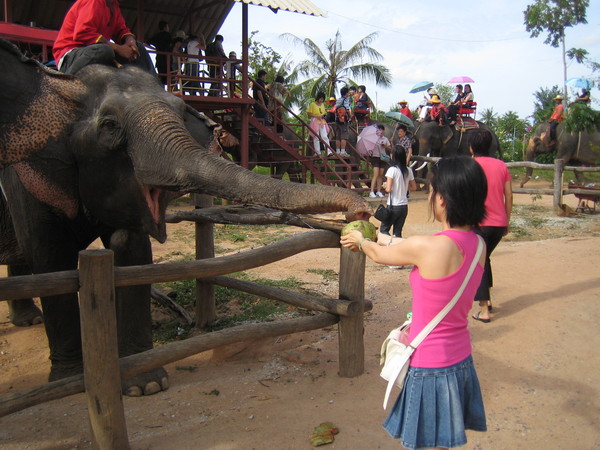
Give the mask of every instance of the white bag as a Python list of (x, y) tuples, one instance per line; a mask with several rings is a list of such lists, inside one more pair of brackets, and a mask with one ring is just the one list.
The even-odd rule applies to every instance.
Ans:
[(420, 332), (409, 344), (408, 339), (408, 334), (412, 320), (412, 318), (408, 320), (400, 327), (392, 330), (382, 345), (380, 363), (383, 367), (380, 376), (388, 382), (383, 403), (383, 408), (386, 409), (388, 400), (392, 389), (395, 384), (399, 387), (401, 392), (404, 386), (404, 382), (410, 365), (410, 358), (417, 347), (427, 336), (441, 321), (458, 301), (465, 289), (480, 258), (484, 248), (484, 243), (482, 238), (478, 235), (478, 245), (477, 250), (467, 273), (460, 287), (452, 299)]
[(388, 382), (383, 405), (385, 410), (394, 383), (402, 390), (404, 385), (404, 381), (410, 364), (410, 359), (415, 349), (407, 343), (408, 333), (412, 320), (407, 320), (402, 326), (391, 331), (382, 344), (380, 355), (380, 364), (383, 365), (380, 376)]

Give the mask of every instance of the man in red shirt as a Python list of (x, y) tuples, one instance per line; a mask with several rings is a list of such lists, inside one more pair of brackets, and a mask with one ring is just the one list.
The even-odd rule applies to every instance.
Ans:
[(550, 124), (550, 142), (548, 143), (549, 147), (555, 143), (556, 135), (556, 129), (559, 123), (564, 120), (564, 106), (562, 103), (564, 97), (557, 95), (554, 99), (556, 103), (553, 113), (548, 121)]
[(143, 45), (137, 42), (133, 34), (126, 25), (120, 9), (118, 0), (77, 0), (68, 11), (66, 15), (53, 47), (53, 53), (58, 68), (61, 72), (73, 74), (86, 65), (95, 64), (114, 65), (115, 60), (122, 64), (128, 63), (133, 64), (148, 72), (156, 74), (151, 61)]
[(410, 119), (412, 119), (412, 113), (410, 109), (407, 105), (407, 101), (405, 100), (401, 100), (401, 101), (397, 103), (400, 105), (400, 108), (399, 112), (403, 114), (409, 118)]

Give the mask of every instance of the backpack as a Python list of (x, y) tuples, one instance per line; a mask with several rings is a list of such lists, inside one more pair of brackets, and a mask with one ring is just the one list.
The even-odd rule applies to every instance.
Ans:
[(336, 122), (341, 123), (345, 123), (348, 119), (348, 113), (347, 109), (343, 106), (340, 106), (336, 108)]

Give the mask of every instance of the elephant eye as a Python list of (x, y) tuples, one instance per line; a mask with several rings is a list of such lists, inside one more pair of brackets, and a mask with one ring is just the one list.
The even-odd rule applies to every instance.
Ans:
[(117, 132), (120, 128), (120, 126), (116, 119), (112, 117), (104, 117), (100, 120), (99, 125), (99, 127), (104, 130), (112, 133)]

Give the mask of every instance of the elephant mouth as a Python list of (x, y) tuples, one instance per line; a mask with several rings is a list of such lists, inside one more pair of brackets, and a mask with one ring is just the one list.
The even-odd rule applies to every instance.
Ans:
[(161, 207), (163, 197), (166, 192), (164, 190), (150, 186), (142, 186), (142, 193), (144, 198), (153, 222), (148, 231), (150, 235), (158, 241), (162, 243), (166, 240), (166, 229), (163, 219), (162, 221), (163, 211)]

